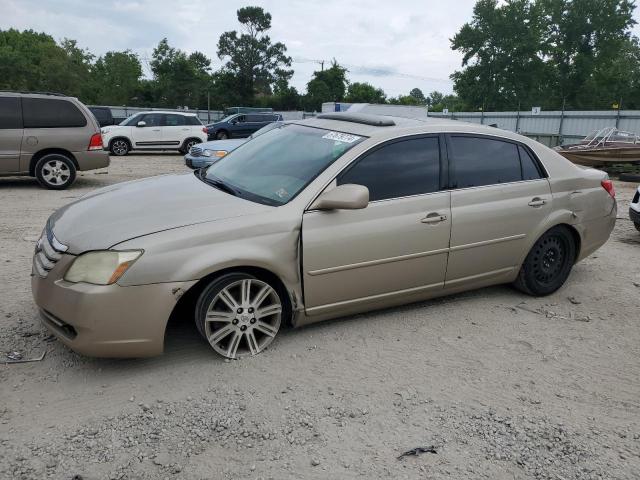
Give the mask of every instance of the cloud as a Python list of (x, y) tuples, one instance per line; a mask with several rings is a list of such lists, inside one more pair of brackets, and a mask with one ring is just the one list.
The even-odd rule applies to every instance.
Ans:
[[(303, 92), (314, 70), (321, 68), (314, 60), (324, 60), (326, 65), (334, 58), (349, 69), (349, 80), (370, 83), (385, 90), (388, 95), (406, 94), (416, 86), (427, 92), (434, 90), (449, 92), (453, 88), (448, 76), (461, 65), (461, 56), (450, 49), (450, 39), (463, 24), (471, 19), (474, 0), (437, 1), (433, 0), (396, 0), (392, 2), (359, 0), (325, 0), (313, 2), (308, 0), (248, 0), (244, 2), (224, 2), (213, 0), (104, 0), (91, 2), (78, 0), (0, 0), (0, 28), (32, 29), (46, 32), (59, 40), (65, 37), (76, 39), (80, 45), (99, 55), (111, 50), (132, 50), (140, 55), (144, 64), (148, 62), (154, 48), (163, 37), (167, 37), (171, 45), (190, 52), (197, 50), (209, 56), (215, 69), (222, 64), (216, 55), (218, 37), (225, 31), (239, 29), (235, 12), (241, 5), (260, 5), (273, 15), (270, 37), (287, 45), (289, 55), (300, 60), (292, 64), (295, 71), (292, 83)], [(634, 32), (640, 35), (640, 26), (635, 26)]]

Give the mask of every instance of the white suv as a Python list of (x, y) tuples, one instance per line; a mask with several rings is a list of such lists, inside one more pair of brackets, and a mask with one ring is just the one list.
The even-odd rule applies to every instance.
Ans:
[(133, 114), (118, 125), (103, 127), (101, 131), (105, 148), (115, 155), (120, 156), (126, 155), (130, 150), (178, 150), (183, 153), (187, 153), (192, 146), (207, 140), (207, 132), (195, 113), (150, 111)]

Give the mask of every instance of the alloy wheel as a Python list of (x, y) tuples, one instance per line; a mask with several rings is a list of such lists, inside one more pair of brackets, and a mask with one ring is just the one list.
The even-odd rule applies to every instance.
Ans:
[(282, 316), (282, 305), (279, 295), (269, 284), (257, 279), (243, 279), (231, 283), (220, 290), (208, 306), (204, 323), (205, 336), (216, 352), (228, 358), (235, 358), (247, 355), (255, 355), (261, 352), (272, 342), (279, 330)]
[(112, 150), (115, 154), (120, 156), (125, 155), (128, 153), (129, 148), (127, 142), (123, 140), (117, 140), (112, 143)]
[(47, 183), (54, 186), (59, 186), (65, 184), (69, 179), (71, 175), (71, 172), (68, 166), (63, 162), (59, 160), (50, 160), (44, 164), (41, 170), (43, 180)]

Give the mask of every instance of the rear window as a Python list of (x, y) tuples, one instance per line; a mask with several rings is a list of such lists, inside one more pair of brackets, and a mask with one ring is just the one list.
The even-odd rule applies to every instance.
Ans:
[(18, 97), (0, 97), (0, 129), (22, 129), (22, 120), (20, 112), (19, 100)]
[(87, 125), (87, 120), (80, 110), (70, 101), (61, 99), (35, 98), (22, 98), (22, 105), (25, 128), (54, 128), (77, 127), (83, 127)]
[(181, 126), (186, 124), (185, 119), (186, 117), (182, 115), (176, 115), (168, 114), (166, 115), (165, 116), (165, 126)]

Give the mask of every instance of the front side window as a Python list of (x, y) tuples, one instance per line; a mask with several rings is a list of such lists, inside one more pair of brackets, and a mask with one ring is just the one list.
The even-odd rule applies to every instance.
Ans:
[(271, 130), (245, 143), (211, 166), (206, 172), (204, 179), (213, 185), (229, 191), (241, 197), (264, 204), (279, 206), (287, 203), (292, 199), (325, 169), (346, 152), (365, 139), (365, 137), (294, 124), (289, 124)]
[(87, 125), (86, 118), (74, 104), (68, 100), (44, 98), (23, 98), (22, 102), (24, 125), (25, 128), (54, 128), (77, 127), (83, 127)]
[(338, 178), (338, 184), (357, 184), (366, 186), (369, 190), (370, 201), (381, 200), (435, 192), (440, 189), (440, 154), (439, 141), (437, 137), (425, 137), (399, 141), (385, 145), (368, 154), (358, 161)]
[(22, 118), (20, 110), (19, 97), (0, 97), (0, 129), (22, 129)]
[(454, 181), (454, 188), (464, 188), (513, 182), (522, 180), (522, 174), (518, 146), (512, 143), (490, 138), (467, 136), (454, 136), (450, 136), (450, 157), (453, 161)]
[(150, 114), (146, 114), (141, 117), (138, 121), (143, 121), (146, 123), (145, 127), (156, 127), (161, 125), (161, 123), (163, 115), (161, 114), (152, 113)]

